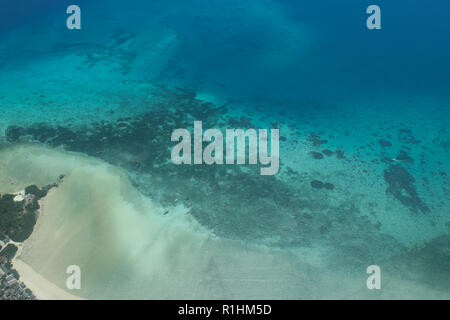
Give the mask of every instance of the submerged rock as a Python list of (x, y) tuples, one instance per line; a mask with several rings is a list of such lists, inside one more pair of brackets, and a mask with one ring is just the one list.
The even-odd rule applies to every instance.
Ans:
[(334, 189), (334, 185), (331, 183), (325, 183), (324, 186), (325, 189), (332, 190)]
[(398, 140), (405, 144), (418, 144), (421, 142), (417, 140), (416, 140), (411, 130), (407, 128), (402, 128), (404, 129), (399, 129), (398, 134)]
[(313, 158), (319, 160), (324, 158), (324, 155), (322, 153), (313, 151), (313, 152), (310, 153), (312, 154)]
[(423, 213), (428, 213), (429, 209), (423, 202), (420, 198), (414, 186), (415, 178), (404, 168), (400, 165), (392, 165), (384, 171), (384, 178), (388, 186), (386, 190), (386, 193), (391, 195), (414, 212), (420, 211)]
[(316, 189), (320, 189), (324, 188), (324, 183), (318, 180), (314, 180), (310, 182), (311, 187), (312, 187)]
[(334, 185), (331, 183), (325, 183), (321, 181), (318, 180), (314, 180), (310, 182), (311, 187), (317, 189), (323, 189), (323, 188), (328, 190), (332, 190), (334, 189)]
[(22, 128), (14, 125), (10, 125), (6, 130), (5, 135), (8, 141), (13, 142), (18, 142), (20, 138), (24, 133), (25, 130)]
[(409, 163), (413, 163), (414, 161), (414, 159), (409, 156), (405, 151), (400, 151), (398, 155), (397, 155), (395, 159), (398, 161), (408, 162)]
[(344, 153), (344, 151), (342, 150), (336, 150), (336, 156), (338, 159), (342, 159), (345, 158)]
[(330, 150), (326, 149), (321, 151), (323, 152), (322, 153), (326, 155), (326, 156), (330, 156), (334, 154), (334, 152)]
[(312, 133), (308, 136), (307, 140), (311, 142), (313, 146), (319, 146), (328, 142), (328, 141), (324, 139), (320, 139), (320, 134), (314, 133)]
[(392, 143), (386, 140), (382, 139), (378, 140), (378, 141), (381, 147), (388, 147), (392, 146)]

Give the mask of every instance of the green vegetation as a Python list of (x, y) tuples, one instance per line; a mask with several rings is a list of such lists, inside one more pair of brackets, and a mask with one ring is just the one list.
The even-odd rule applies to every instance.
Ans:
[(7, 194), (0, 197), (0, 233), (9, 235), (14, 241), (15, 236), (21, 229), (21, 219), (22, 221), (21, 213), (23, 210), (24, 201), (18, 202), (13, 201), (14, 195)]
[(8, 244), (0, 253), (0, 257), (3, 256), (7, 258), (8, 259), (12, 259), (16, 253), (18, 249), (14, 244)]
[(33, 185), (25, 188), (25, 194), (35, 196), (27, 201), (14, 201), (14, 195), (10, 194), (6, 194), (0, 197), (0, 234), (8, 235), (13, 241), (21, 242), (27, 239), (32, 233), (36, 220), (36, 212), (39, 208), (38, 200), (45, 196), (50, 188), (48, 187), (44, 187), (40, 190), (37, 186)]
[(12, 240), (19, 242), (22, 242), (28, 238), (31, 234), (33, 230), (34, 226), (36, 222), (36, 216), (34, 211), (29, 211), (27, 210), (18, 221), (17, 227), (14, 231), (10, 236)]
[(48, 189), (47, 187), (42, 187), (44, 188), (40, 189), (35, 185), (32, 185), (25, 188), (25, 194), (31, 194), (35, 196), (38, 200), (46, 196)]
[(36, 200), (26, 206), (25, 211), (23, 207), (23, 202), (16, 202), (7, 196), (10, 195), (5, 195), (0, 200), (0, 233), (7, 234), (14, 241), (21, 242), (28, 238), (32, 231), (36, 221), (36, 217), (35, 213), (39, 206)]
[(17, 270), (13, 269), (10, 270), (10, 271), (15, 277), (15, 278), (19, 280), (20, 278), (20, 276)]

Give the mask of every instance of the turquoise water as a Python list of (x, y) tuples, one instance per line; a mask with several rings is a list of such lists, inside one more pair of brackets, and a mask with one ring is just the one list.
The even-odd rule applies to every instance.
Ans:
[[(431, 6), (425, 1), (378, 1), (382, 14), (382, 30), (368, 30), (365, 23), (368, 1), (348, 1), (344, 4), (330, 1), (209, 1), (113, 1), (78, 1), (82, 14), (82, 30), (69, 30), (65, 27), (67, 1), (21, 1), (5, 4), (0, 17), (0, 136), (4, 145), (37, 144), (56, 149), (81, 153), (121, 168), (138, 191), (165, 210), (176, 203), (185, 206), (188, 215), (214, 236), (242, 247), (268, 248), (288, 256), (297, 288), (287, 286), (286, 274), (280, 271), (280, 288), (273, 291), (258, 287), (243, 297), (326, 298), (333, 292), (340, 298), (396, 298), (427, 297), (450, 298), (450, 213), (449, 156), (450, 82), (448, 4), (439, 0)], [(280, 172), (274, 176), (260, 176), (255, 166), (186, 165), (176, 166), (170, 162), (171, 132), (177, 128), (192, 128), (194, 120), (202, 120), (205, 128), (280, 128)], [(376, 292), (365, 289), (366, 267), (378, 264), (386, 276), (386, 287)], [(339, 282), (319, 280), (317, 292), (310, 283), (319, 278), (313, 268), (323, 269), (322, 277), (343, 273), (361, 281), (347, 286)], [(234, 281), (218, 297), (239, 297)], [(334, 188), (317, 188), (316, 180), (331, 184)], [(158, 297), (155, 292), (137, 294), (137, 298)], [(92, 291), (84, 293), (86, 297), (98, 297), (94, 283)], [(247, 266), (253, 269), (259, 260), (255, 258)], [(36, 262), (35, 268), (45, 273), (45, 267)], [(229, 249), (235, 259), (242, 256)], [(266, 259), (264, 265), (276, 265)]]

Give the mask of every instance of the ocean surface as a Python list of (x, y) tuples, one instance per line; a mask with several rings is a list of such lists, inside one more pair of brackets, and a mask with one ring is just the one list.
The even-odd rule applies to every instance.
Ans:
[[(58, 287), (82, 298), (137, 299), (209, 298), (290, 299), (373, 299), (450, 298), (450, 22), (448, 1), (401, 1), (205, 0), (76, 1), (81, 9), (81, 30), (66, 29), (66, 8), (74, 2), (63, 0), (0, 0), (0, 193), (17, 192), (30, 184), (45, 185), (64, 175), (64, 181), (43, 200), (38, 221), (19, 258)], [(171, 162), (171, 133), (178, 128), (192, 130), (194, 121), (203, 121), (203, 128), (280, 129), (280, 173), (261, 177), (258, 165), (176, 165)], [(75, 292), (65, 289), (67, 265), (79, 265), (82, 271), (82, 289)], [(381, 7), (381, 31), (366, 28), (367, 7), (373, 3)], [(380, 266), (382, 283), (380, 291), (367, 289), (367, 266)]]

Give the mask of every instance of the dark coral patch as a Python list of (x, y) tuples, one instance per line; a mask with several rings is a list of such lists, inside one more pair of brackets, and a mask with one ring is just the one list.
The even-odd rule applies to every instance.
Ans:
[(324, 188), (324, 183), (318, 180), (314, 180), (310, 182), (311, 187), (316, 189), (320, 189)]
[(414, 161), (414, 159), (409, 156), (405, 151), (400, 151), (398, 155), (397, 155), (395, 159), (399, 161), (407, 162), (409, 163), (413, 163)]
[(336, 150), (336, 156), (338, 159), (342, 159), (345, 158), (344, 151), (342, 150)]
[(319, 146), (328, 142), (327, 140), (323, 139), (320, 138), (320, 134), (314, 133), (313, 133), (308, 136), (307, 140), (311, 142), (313, 146)]
[(310, 183), (311, 187), (317, 189), (322, 189), (333, 190), (335, 186), (331, 183), (325, 183), (321, 181), (317, 180), (312, 180)]
[(416, 212), (420, 211), (423, 213), (429, 212), (429, 209), (423, 202), (420, 198), (414, 186), (415, 178), (404, 168), (400, 165), (392, 165), (384, 171), (384, 178), (388, 186), (386, 190), (386, 193), (391, 195), (401, 202), (404, 205), (411, 209), (411, 211)]
[(325, 183), (324, 186), (325, 189), (329, 190), (333, 190), (335, 186), (331, 183)]
[(418, 144), (421, 142), (415, 139), (411, 130), (407, 128), (403, 128), (398, 131), (398, 140), (405, 144)]
[(383, 139), (379, 139), (378, 141), (381, 147), (388, 147), (392, 146), (392, 143), (388, 141)]
[(25, 131), (23, 128), (14, 125), (10, 125), (6, 130), (5, 134), (8, 140), (12, 142), (18, 142), (21, 136), (24, 135)]
[(330, 156), (334, 154), (334, 152), (330, 150), (326, 149), (321, 151), (323, 152), (322, 153), (326, 155), (326, 156)]
[(313, 152), (315, 151), (311, 152), (311, 154), (315, 160), (316, 159), (319, 160), (324, 158), (324, 155), (323, 154), (319, 152)]

